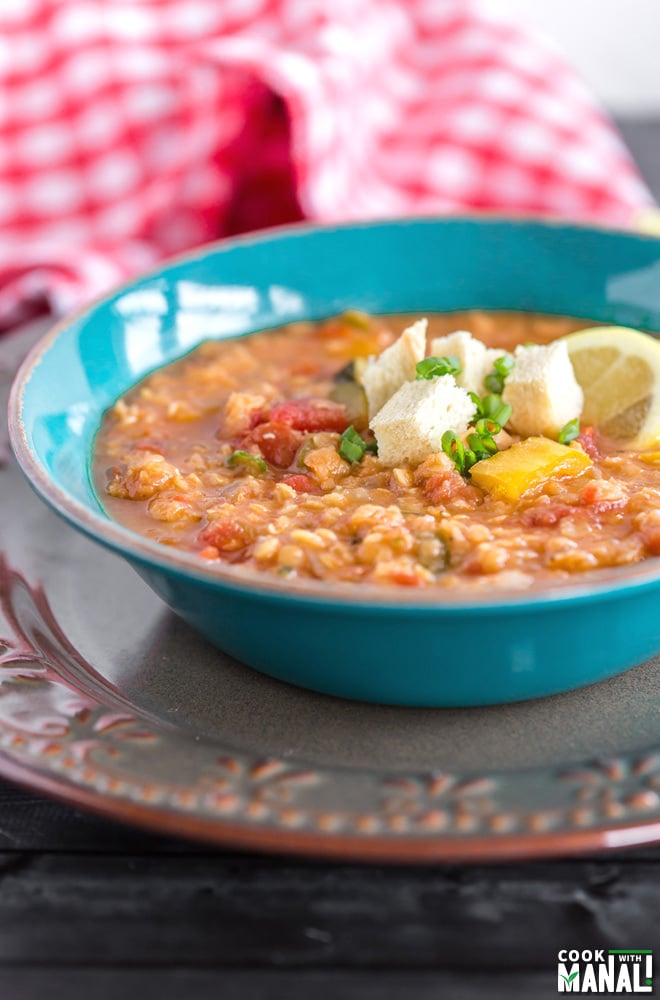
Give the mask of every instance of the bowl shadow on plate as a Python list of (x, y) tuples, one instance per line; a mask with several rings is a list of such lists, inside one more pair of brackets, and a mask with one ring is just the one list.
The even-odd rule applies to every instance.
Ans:
[(660, 662), (657, 658), (612, 679), (566, 694), (509, 705), (459, 709), (402, 708), (353, 702), (305, 690), (265, 676), (217, 650), (172, 613), (166, 611), (145, 640), (141, 662), (121, 678), (121, 686), (135, 704), (172, 726), (236, 749), (295, 759), (318, 765), (393, 771), (421, 770), (482, 771), (563, 764), (643, 749), (660, 743)]

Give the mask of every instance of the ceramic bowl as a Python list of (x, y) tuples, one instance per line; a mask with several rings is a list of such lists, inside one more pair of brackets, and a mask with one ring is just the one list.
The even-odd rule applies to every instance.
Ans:
[(566, 587), (518, 593), (480, 591), (479, 596), (439, 595), (430, 589), (413, 595), (386, 588), (281, 581), (202, 565), (196, 557), (164, 548), (108, 519), (95, 494), (89, 470), (94, 437), (106, 408), (144, 375), (190, 351), (204, 339), (234, 337), (301, 319), (319, 319), (353, 307), (377, 313), (452, 311), (470, 308), (532, 310), (660, 331), (660, 240), (631, 234), (534, 221), (457, 217), (439, 220), (410, 220), (326, 228), (296, 227), (227, 241), (199, 250), (131, 283), (55, 328), (32, 352), (17, 375), (10, 404), (10, 436), (18, 460), (37, 493), (74, 526), (123, 556), (175, 612), (219, 647), (246, 664), (288, 682), (344, 697), (397, 705), (462, 706), (508, 702), (542, 696), (589, 684), (634, 666), (660, 650), (660, 559), (603, 573)]

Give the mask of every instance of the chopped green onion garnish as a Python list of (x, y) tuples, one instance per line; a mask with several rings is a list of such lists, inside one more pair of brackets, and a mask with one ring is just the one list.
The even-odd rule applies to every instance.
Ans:
[[(468, 393), (477, 411), (470, 422), (475, 431), (467, 436), (467, 448), (454, 432), (446, 431), (441, 440), (443, 451), (450, 457), (458, 471), (465, 477), (469, 477), (469, 471), (473, 465), (496, 454), (499, 449), (494, 437), (502, 430), (511, 417), (511, 406), (503, 402), (500, 394), (494, 392), (482, 397), (473, 392)], [(495, 361), (495, 367), (501, 370), (493, 372), (493, 378), (504, 380), (505, 376), (513, 369), (514, 359), (509, 355), (505, 355)]]
[[(494, 437), (499, 434), (510, 419), (512, 411), (511, 406), (503, 402), (501, 394), (507, 377), (515, 366), (515, 359), (511, 354), (505, 353), (494, 361), (493, 370), (484, 380), (489, 393), (483, 397), (474, 392), (467, 392), (476, 410), (471, 422), (474, 432), (467, 436), (467, 448), (453, 431), (446, 431), (442, 438), (442, 449), (452, 460), (456, 468), (463, 476), (468, 477), (470, 468), (478, 462), (489, 458), (497, 453), (499, 449)], [(417, 365), (418, 377), (429, 377), (420, 372), (420, 366), (426, 363), (422, 362)], [(449, 359), (426, 359), (426, 361), (445, 361)], [(430, 377), (437, 372), (432, 371)]]
[(567, 445), (579, 436), (580, 430), (579, 419), (577, 418), (570, 421), (563, 426), (559, 432), (558, 437), (558, 442), (561, 444)]
[(495, 422), (500, 425), (500, 428), (504, 427), (510, 418), (512, 411), (510, 405), (503, 403), (500, 395), (496, 394), (489, 394), (480, 400), (478, 408), (478, 416)]
[(242, 466), (254, 473), (259, 472), (268, 472), (268, 467), (264, 459), (257, 455), (241, 450), (236, 450), (227, 458), (227, 465), (232, 468), (238, 466)]
[(493, 436), (499, 433), (502, 428), (499, 422), (485, 417), (477, 420), (474, 424), (476, 432), (481, 436)]
[(355, 428), (351, 425), (343, 432), (338, 450), (341, 457), (352, 463), (360, 462), (367, 451), (376, 453), (377, 449), (376, 443), (367, 444)]
[(437, 357), (433, 356), (424, 359), (416, 364), (417, 379), (431, 379), (437, 376), (447, 375), (445, 374), (458, 375), (461, 371), (461, 366), (458, 357), (449, 354), (449, 356)]
[(514, 357), (510, 354), (506, 353), (495, 360), (493, 366), (496, 372), (505, 378), (508, 376), (515, 366), (515, 362)]
[(490, 373), (484, 380), (485, 387), (492, 393), (501, 394), (504, 387), (504, 379), (498, 373)]
[(510, 420), (512, 413), (512, 407), (508, 404), (503, 403), (501, 405), (492, 419), (503, 428)]
[(443, 435), (441, 441), (443, 452), (451, 459), (458, 470), (462, 472), (464, 465), (464, 447), (462, 442), (456, 433), (448, 430)]
[(469, 435), (467, 440), (470, 447), (479, 458), (487, 458), (497, 453), (498, 447), (491, 434), (483, 434), (475, 433)]
[(478, 460), (482, 458), (487, 458), (490, 454), (485, 445), (485, 439), (476, 433), (468, 435), (467, 441), (470, 451), (475, 457)]
[(503, 404), (501, 398), (498, 394), (488, 394), (481, 399), (481, 405), (483, 416), (489, 419), (496, 419), (495, 415), (496, 415)]
[(493, 365), (494, 371), (487, 376), (484, 381), (487, 389), (492, 393), (501, 394), (504, 388), (505, 380), (515, 366), (515, 361), (512, 355), (505, 354), (495, 360)]

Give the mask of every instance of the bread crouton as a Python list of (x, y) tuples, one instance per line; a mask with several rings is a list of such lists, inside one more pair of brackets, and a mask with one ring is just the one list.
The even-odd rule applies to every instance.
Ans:
[(512, 410), (509, 426), (523, 437), (539, 435), (556, 439), (562, 427), (570, 421), (580, 416), (583, 405), (583, 391), (576, 380), (565, 341), (556, 341), (547, 345), (518, 346), (514, 352), (515, 366), (507, 378), (503, 393), (503, 400), (511, 406)]
[(403, 383), (416, 379), (416, 364), (425, 357), (427, 320), (422, 318), (404, 330), (400, 337), (377, 357), (370, 360), (359, 377), (366, 393), (370, 418), (374, 416)]
[(430, 355), (435, 357), (454, 356), (458, 358), (462, 371), (455, 377), (458, 386), (482, 396), (485, 390), (484, 380), (493, 370), (494, 361), (506, 353), (503, 349), (488, 348), (479, 340), (466, 331), (459, 330), (445, 336), (432, 339), (430, 346)]
[(443, 375), (429, 380), (425, 379), (405, 383), (385, 404), (371, 421), (370, 425), (376, 437), (380, 462), (388, 466), (398, 466), (406, 462), (417, 465), (430, 454), (442, 450), (442, 436), (449, 429), (460, 435), (464, 435), (475, 412), (475, 406), (465, 390), (457, 386), (453, 375)]

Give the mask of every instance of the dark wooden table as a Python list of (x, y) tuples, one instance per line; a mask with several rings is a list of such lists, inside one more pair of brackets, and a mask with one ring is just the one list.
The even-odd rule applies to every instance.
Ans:
[(648, 947), (660, 944), (660, 847), (597, 858), (516, 865), (395, 868), (310, 862), (216, 851), (117, 827), (7, 786), (0, 789), (0, 996), (4, 1000), (65, 1000), (145, 997), (238, 1000), (354, 1000), (472, 1000), (476, 998), (542, 998), (556, 996), (556, 958), (559, 948)]
[[(0, 783), (0, 1000), (130, 1000), (134, 997), (184, 1000), (403, 1000), (543, 998), (557, 996), (556, 954), (560, 948), (656, 948), (656, 975), (660, 965), (660, 847), (602, 857), (505, 866), (392, 868), (309, 862), (217, 851), (122, 828)], [(653, 189), (660, 196), (660, 122), (622, 122), (625, 136)]]

